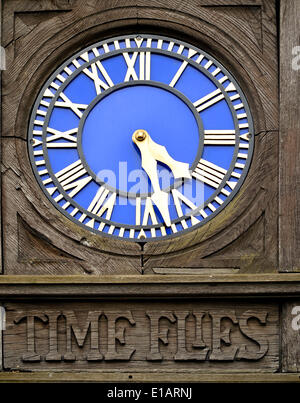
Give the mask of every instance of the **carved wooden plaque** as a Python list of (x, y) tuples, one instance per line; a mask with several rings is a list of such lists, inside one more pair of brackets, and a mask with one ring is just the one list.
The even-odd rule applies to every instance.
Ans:
[(23, 368), (40, 370), (44, 369), (77, 370), (86, 369), (104, 371), (115, 369), (126, 371), (198, 371), (258, 371), (275, 372), (279, 368), (279, 320), (278, 307), (273, 304), (217, 303), (193, 302), (187, 303), (146, 302), (140, 301), (136, 303), (126, 302), (70, 303), (58, 302), (54, 304), (44, 303), (38, 307), (31, 303), (6, 305), (7, 326), (4, 338), (5, 357), (4, 362), (6, 368), (15, 369)]

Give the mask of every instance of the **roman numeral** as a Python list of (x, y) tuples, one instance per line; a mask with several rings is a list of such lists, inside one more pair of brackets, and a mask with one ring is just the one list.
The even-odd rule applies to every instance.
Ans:
[[(96, 62), (91, 64), (91, 71), (87, 68), (86, 67), (83, 71), (94, 83), (97, 95), (101, 93), (101, 89), (106, 90), (109, 88), (114, 86), (114, 84), (111, 79), (104, 67), (99, 60)], [(100, 71), (106, 82), (100, 79), (99, 75), (98, 74), (98, 69)]]
[(148, 223), (150, 217), (151, 221), (154, 225), (158, 224), (157, 218), (154, 209), (150, 196), (146, 198), (143, 220), (141, 220), (141, 198), (137, 196), (136, 201), (136, 225), (141, 225), (145, 226), (149, 225)]
[(196, 101), (193, 104), (196, 108), (198, 112), (200, 112), (213, 105), (223, 99), (224, 99), (224, 96), (219, 88), (214, 91)]
[(69, 194), (70, 198), (74, 196), (88, 184), (92, 178), (90, 176), (82, 178), (87, 172), (83, 166), (81, 160), (77, 160), (77, 161), (71, 164), (57, 173), (55, 175), (58, 180), (65, 191), (72, 190)]
[[(46, 140), (47, 148), (76, 148), (77, 146), (77, 138), (76, 136), (79, 128), (75, 128), (64, 132), (54, 129), (48, 127), (47, 129), (47, 133), (53, 134), (51, 135), (46, 137)], [(56, 140), (61, 140), (59, 139), (64, 139), (68, 141), (69, 142), (56, 142)]]
[(82, 116), (82, 111), (80, 110), (84, 110), (89, 106), (85, 104), (83, 104), (73, 103), (62, 91), (59, 96), (62, 100), (62, 101), (57, 100), (55, 103), (55, 106), (60, 107), (67, 108), (71, 109), (80, 119)]
[[(169, 85), (169, 86), (174, 87), (185, 70), (188, 64), (188, 61), (183, 61), (181, 65), (174, 76)], [(188, 56), (188, 58), (190, 58), (194, 56), (194, 55), (198, 52), (192, 49), (189, 49)], [(179, 49), (177, 53), (182, 53), (184, 46), (182, 45)]]
[[(143, 218), (142, 220), (141, 202), (141, 198), (137, 196), (136, 201), (136, 225), (141, 225), (145, 226), (150, 225), (157, 225), (158, 223), (157, 217), (154, 208), (151, 198), (149, 197), (146, 198)], [(142, 237), (146, 238), (146, 235), (143, 229), (139, 232), (138, 238), (141, 239)], [(150, 229), (152, 237), (156, 237), (156, 231), (155, 227)], [(163, 226), (159, 229), (161, 229), (162, 235), (166, 235), (165, 227)], [(149, 223), (149, 218), (151, 221), (151, 223)]]
[(198, 163), (196, 168), (192, 175), (195, 178), (217, 189), (220, 185), (223, 179), (227, 172), (226, 170), (206, 160), (202, 159), (200, 159), (199, 163)]
[[(155, 225), (158, 224), (158, 223), (155, 211), (150, 197), (146, 198), (143, 220), (141, 220), (141, 198), (137, 196), (136, 201), (136, 225), (140, 225), (147, 226), (149, 221), (149, 217), (151, 220), (151, 224), (149, 225), (153, 224)], [(146, 236), (143, 230), (139, 234), (138, 238), (146, 237)], [(151, 235), (155, 237), (156, 233), (155, 228), (151, 228)]]
[[(224, 99), (225, 97), (220, 88), (218, 88), (205, 96), (194, 102), (193, 104), (196, 108), (198, 112), (200, 112)], [(226, 93), (227, 92), (237, 91), (234, 85), (231, 81), (225, 89)], [(229, 79), (226, 75), (219, 80), (218, 80), (221, 84), (225, 81)], [(234, 95), (229, 99), (232, 100), (236, 99)]]
[[(83, 166), (81, 160), (77, 160), (77, 161), (73, 163), (56, 173), (55, 176), (60, 183), (64, 191), (72, 198), (78, 193), (92, 180), (92, 176), (86, 176), (87, 172)], [(53, 195), (57, 189), (57, 186), (54, 186), (46, 188), (49, 194)], [(58, 202), (64, 198), (63, 194), (60, 194), (53, 199)], [(46, 185), (54, 181), (50, 178), (44, 180), (42, 184)], [(66, 202), (62, 207), (62, 208), (66, 209), (70, 204), (70, 202)]]
[[(192, 210), (194, 210), (198, 207), (194, 204), (186, 197), (176, 189), (172, 189), (172, 194), (177, 213), (179, 218), (183, 216), (184, 215), (182, 210), (181, 203), (182, 202), (183, 203)], [(192, 225), (198, 224), (199, 220), (192, 216), (190, 216)], [(181, 223), (184, 229), (185, 229), (189, 228), (185, 220), (181, 220)]]
[[(133, 52), (131, 57), (128, 52), (122, 53), (127, 65), (127, 70), (126, 75), (124, 81), (126, 82), (131, 80), (150, 80), (151, 70), (151, 53), (148, 51), (146, 52), (142, 51), (137, 52)], [(135, 65), (137, 61), (139, 55), (139, 72), (137, 73), (135, 69)]]
[(207, 145), (235, 145), (236, 140), (235, 131), (236, 130), (205, 130), (204, 133), (204, 144)]
[[(105, 219), (110, 220), (112, 214), (116, 199), (116, 192), (112, 193), (107, 189), (103, 186), (101, 186), (96, 193), (87, 210), (92, 213), (100, 217), (106, 212)], [(95, 223), (95, 219), (93, 218), (86, 223), (86, 225), (91, 228), (94, 228)], [(106, 224), (102, 221), (99, 226), (98, 230), (102, 231)], [(83, 222), (87, 215), (83, 214), (78, 221)], [(112, 231), (115, 228), (111, 229)]]
[(48, 88), (47, 88), (44, 93), (43, 96), (44, 97), (49, 98), (53, 98), (54, 96), (53, 92)]

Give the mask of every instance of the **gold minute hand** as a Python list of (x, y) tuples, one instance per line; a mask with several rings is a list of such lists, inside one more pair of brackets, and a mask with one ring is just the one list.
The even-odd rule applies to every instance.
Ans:
[(157, 170), (157, 161), (153, 156), (151, 151), (149, 147), (149, 139), (150, 137), (146, 131), (142, 130), (137, 130), (132, 137), (133, 142), (137, 145), (140, 150), (142, 159), (142, 167), (146, 172), (151, 182), (154, 191), (151, 198), (159, 210), (162, 216), (166, 226), (171, 226), (171, 221), (169, 212), (168, 201), (168, 194), (160, 189), (160, 188)]
[(171, 226), (171, 222), (168, 204), (168, 194), (160, 189), (157, 171), (157, 160), (162, 162), (169, 166), (173, 173), (175, 178), (185, 177), (186, 178), (191, 178), (189, 170), (189, 165), (186, 163), (182, 163), (175, 160), (169, 155), (165, 147), (158, 144), (153, 141), (148, 133), (144, 130), (136, 130), (132, 137), (133, 142), (137, 145), (140, 150), (142, 159), (142, 167), (146, 172), (151, 182), (154, 191), (151, 198), (159, 210), (165, 222), (166, 226)]

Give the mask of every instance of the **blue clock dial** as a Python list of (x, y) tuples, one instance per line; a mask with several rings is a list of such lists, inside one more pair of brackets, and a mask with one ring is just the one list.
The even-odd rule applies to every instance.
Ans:
[(133, 35), (113, 38), (89, 47), (74, 56), (57, 69), (42, 88), (33, 108), (28, 135), (28, 147), (34, 174), (47, 197), (61, 213), (77, 224), (97, 234), (135, 241), (151, 241), (176, 236), (201, 226), (213, 218), (232, 200), (245, 179), (251, 160), (254, 146), (253, 125), (249, 107), (245, 97), (235, 80), (221, 64), (204, 52), (191, 45), (170, 38), (146, 35)]

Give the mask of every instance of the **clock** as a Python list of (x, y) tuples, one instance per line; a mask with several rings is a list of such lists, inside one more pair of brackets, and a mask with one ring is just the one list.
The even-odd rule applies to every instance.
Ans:
[(233, 76), (215, 59), (197, 47), (175, 39), (159, 36), (138, 34), (112, 38), (85, 48), (63, 63), (50, 77), (41, 89), (33, 107), (28, 130), (28, 149), (34, 174), (45, 195), (60, 213), (80, 226), (100, 236), (107, 236), (139, 242), (167, 239), (197, 229), (216, 217), (230, 202), (239, 190), (248, 172), (253, 152), (254, 138), (252, 118), (246, 98)]

